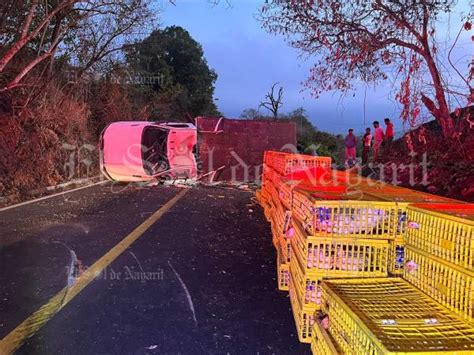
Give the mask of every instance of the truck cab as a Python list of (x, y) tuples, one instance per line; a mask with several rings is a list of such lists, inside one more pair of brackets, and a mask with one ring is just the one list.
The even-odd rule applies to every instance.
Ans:
[(188, 123), (133, 121), (122, 121), (109, 124), (103, 131), (100, 138), (100, 167), (102, 172), (109, 180), (126, 182), (139, 181), (148, 181), (156, 179), (173, 178), (191, 178), (197, 176), (197, 167), (195, 155), (195, 148), (197, 141), (197, 131), (195, 125)]

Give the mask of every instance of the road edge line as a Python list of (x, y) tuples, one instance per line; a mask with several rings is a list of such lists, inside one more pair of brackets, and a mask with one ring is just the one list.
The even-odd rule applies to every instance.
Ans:
[(7, 206), (0, 208), (0, 212), (19, 207), (32, 203), (37, 202), (51, 198), (63, 195), (72, 192), (80, 190), (98, 185), (107, 183), (107, 180), (103, 180), (98, 182), (83, 186), (68, 190), (67, 190), (53, 194), (51, 194), (30, 200), (18, 203), (13, 205)]
[(74, 298), (98, 276), (102, 273), (104, 269), (108, 266), (126, 250), (184, 196), (190, 189), (183, 189), (163, 205), (152, 215), (137, 227), (106, 253), (101, 257), (79, 277), (71, 287), (65, 287), (54, 296), (45, 304), (32, 314), (16, 327), (2, 339), (0, 341), (0, 354), (10, 354), (22, 346), (26, 339), (31, 337), (45, 324)]

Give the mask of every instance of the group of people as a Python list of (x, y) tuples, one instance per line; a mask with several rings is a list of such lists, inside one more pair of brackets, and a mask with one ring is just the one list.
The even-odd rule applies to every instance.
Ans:
[[(385, 132), (378, 121), (373, 121), (374, 133), (373, 135), (370, 127), (366, 128), (365, 134), (362, 139), (363, 150), (362, 151), (362, 164), (367, 164), (371, 150), (372, 152), (373, 162), (377, 161), (382, 145), (384, 146), (385, 153), (389, 154), (394, 135), (394, 128), (389, 118), (385, 118), (384, 122), (386, 126)], [(353, 166), (356, 162), (356, 157), (357, 139), (353, 132), (352, 128), (348, 130), (348, 134), (345, 138), (345, 166)]]

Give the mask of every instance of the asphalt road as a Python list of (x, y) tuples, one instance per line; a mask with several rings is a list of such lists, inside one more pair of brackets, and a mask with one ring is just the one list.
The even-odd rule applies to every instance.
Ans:
[[(260, 207), (252, 205), (250, 192), (233, 189), (198, 187), (191, 189), (81, 291), (29, 338), (25, 339), (17, 352), (23, 354), (280, 354), (309, 353), (309, 346), (298, 342), (287, 293), (278, 291), (276, 281), (275, 252), (271, 242), (271, 233)], [(107, 183), (0, 212), (0, 338), (4, 338), (22, 322), (67, 286), (71, 262), (76, 256), (80, 269), (86, 270), (179, 192), (175, 187), (141, 187), (129, 185), (113, 186)]]

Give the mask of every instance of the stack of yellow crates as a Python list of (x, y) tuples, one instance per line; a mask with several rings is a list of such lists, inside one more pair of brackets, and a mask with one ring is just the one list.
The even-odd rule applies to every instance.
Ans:
[(457, 315), (474, 324), (474, 208), (472, 204), (415, 204), (408, 207), (408, 220), (407, 231), (405, 235), (406, 251), (406, 259), (413, 263), (409, 268), (404, 270), (403, 277), (418, 288)]
[[(314, 354), (345, 353), (381, 353), (418, 352), (425, 353), (441, 351), (467, 352), (474, 351), (473, 344), (474, 274), (473, 270), (474, 244), (471, 240), (474, 221), (474, 206), (470, 204), (394, 186), (343, 172), (330, 171), (330, 158), (299, 155), (276, 152), (265, 152), (262, 190), (258, 192), (259, 200), (272, 226), (273, 242), (277, 250), (278, 285), (280, 290), (288, 290), (300, 342), (310, 343)], [(326, 179), (315, 179), (315, 175), (324, 176)], [(432, 309), (431, 318), (426, 311)], [(316, 174), (314, 168), (322, 169)], [(326, 169), (329, 174), (320, 173)], [(423, 311), (418, 311), (421, 303)]]
[(284, 291), (289, 291), (289, 264), (291, 257), (291, 245), (287, 235), (291, 220), (292, 192), (292, 187), (291, 182), (285, 177), (295, 171), (306, 169), (317, 168), (330, 169), (331, 163), (331, 158), (323, 157), (315, 157), (304, 155), (289, 154), (280, 152), (265, 152), (262, 181), (262, 189), (258, 193), (258, 198), (260, 203), (264, 209), (264, 213), (268, 221), (271, 223), (272, 237), (273, 244), (277, 251), (277, 266), (278, 288)]
[(354, 195), (364, 193), (388, 201), (392, 201), (396, 202), (398, 209), (398, 224), (395, 238), (391, 240), (390, 244), (389, 263), (389, 274), (400, 277), (403, 273), (404, 255), (404, 248), (405, 244), (404, 237), (406, 233), (406, 229), (408, 218), (408, 206), (419, 203), (430, 204), (461, 204), (461, 202), (456, 200), (417, 191), (376, 181), (366, 179), (363, 183), (353, 185), (350, 189)]
[[(397, 225), (397, 204), (369, 195), (358, 196), (356, 201), (348, 191), (347, 186), (331, 179), (319, 179), (313, 169), (308, 175), (295, 173), (304, 169), (321, 168), (319, 177), (324, 176), (324, 169), (330, 172), (331, 158), (267, 152), (265, 162), (262, 190), (273, 191), (272, 231), (274, 244), (277, 240), (277, 259), (280, 290), (289, 290), (291, 302), (299, 339), (306, 343), (310, 343), (316, 313), (320, 308), (320, 300), (321, 294), (320, 283), (324, 278), (343, 277), (376, 277), (388, 275), (389, 239), (394, 238)], [(289, 271), (289, 275), (282, 280), (282, 276)]]
[(369, 277), (387, 276), (388, 272), (389, 243), (397, 224), (396, 216), (397, 212), (396, 204), (365, 196), (363, 201), (354, 201), (345, 193), (327, 193), (317, 194), (312, 191), (294, 188), (293, 195), (292, 225), (294, 229), (294, 235), (291, 239), (293, 255), (290, 265), (290, 296), (300, 341), (310, 343), (314, 319), (304, 320), (307, 313), (315, 314), (320, 308), (320, 282), (326, 278)]
[[(406, 222), (402, 234), (404, 241), (404, 264), (402, 278), (365, 279), (351, 280), (325, 280), (322, 284), (321, 317), (327, 317), (326, 321), (319, 320), (315, 322), (312, 344), (313, 353), (318, 354), (343, 353), (367, 353), (380, 354), (403, 353), (435, 353), (474, 354), (474, 244), (472, 240), (474, 227), (474, 208), (473, 204), (457, 203), (433, 203), (432, 201), (427, 203), (403, 205), (406, 210)], [(326, 351), (329, 346), (332, 350)]]
[(367, 279), (338, 279), (322, 281), (322, 313), (325, 315), (316, 321), (311, 346), (313, 354), (433, 354), (440, 353), (463, 354), (474, 354), (474, 329), (472, 325), (464, 321), (434, 300), (406, 281), (399, 278), (371, 278)]

